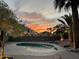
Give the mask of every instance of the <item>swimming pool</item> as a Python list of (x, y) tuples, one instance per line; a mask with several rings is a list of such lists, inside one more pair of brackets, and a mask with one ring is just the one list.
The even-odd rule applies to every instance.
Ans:
[(38, 48), (42, 48), (49, 49), (53, 48), (55, 50), (59, 50), (53, 45), (48, 44), (44, 44), (32, 43), (19, 43), (15, 45), (20, 46), (22, 46), (28, 48), (26, 47)]
[(7, 44), (5, 48), (6, 50), (6, 55), (9, 55), (14, 57), (14, 59), (59, 59), (59, 52), (64, 51), (62, 47), (57, 46), (59, 45), (53, 44), (42, 42), (12, 42), (14, 43), (10, 42), (12, 43)]

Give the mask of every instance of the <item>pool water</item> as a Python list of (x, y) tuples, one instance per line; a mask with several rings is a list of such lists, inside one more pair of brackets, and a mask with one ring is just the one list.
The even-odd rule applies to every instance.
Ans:
[(59, 50), (53, 45), (43, 44), (31, 43), (19, 43), (15, 45), (20, 46), (22, 46), (27, 48), (27, 47), (40, 48), (44, 48), (49, 49), (54, 48), (55, 50)]
[[(57, 54), (58, 54), (63, 51), (66, 50), (61, 47), (57, 45), (52, 43), (51, 45), (51, 43), (37, 42), (12, 42), (8, 44), (7, 44), (5, 48), (5, 52), (7, 56), (15, 56), (16, 57), (17, 56), (19, 58), (13, 58), (16, 59), (40, 59), (40, 58), (43, 59), (52, 59), (53, 58), (53, 55), (57, 57), (56, 53)], [(22, 58), (19, 57), (21, 56)], [(50, 58), (51, 55), (52, 57)], [(24, 56), (25, 56), (26, 57), (24, 57)], [(48, 57), (49, 55), (49, 58)], [(33, 57), (34, 57), (35, 58), (33, 58)], [(56, 59), (57, 59), (57, 58), (56, 57)], [(22, 56), (23, 56), (23, 57), (22, 57)], [(38, 58), (38, 57), (39, 57), (39, 58)]]

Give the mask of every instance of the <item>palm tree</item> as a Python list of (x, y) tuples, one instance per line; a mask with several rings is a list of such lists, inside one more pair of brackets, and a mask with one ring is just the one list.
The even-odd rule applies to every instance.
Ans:
[(48, 34), (50, 41), (51, 39), (51, 34), (53, 30), (50, 26), (48, 29), (47, 27), (47, 31), (49, 31), (49, 34)]
[(62, 42), (63, 40), (63, 34), (65, 31), (65, 26), (62, 24), (58, 24), (52, 28), (55, 30), (56, 30), (56, 32), (60, 35), (61, 39)]
[(64, 40), (63, 38), (63, 34), (64, 34), (66, 28), (65, 27), (63, 24), (58, 24), (52, 28), (55, 30), (56, 30), (55, 33), (60, 36), (60, 41), (62, 47), (64, 45), (62, 44)]
[(51, 28), (50, 26), (48, 29), (47, 27), (47, 31), (51, 34), (49, 35), (50, 37), (53, 30), (52, 26)]
[(79, 0), (54, 0), (55, 2), (55, 8), (59, 8), (60, 11), (63, 7), (66, 11), (67, 10), (71, 7), (72, 13), (72, 26), (73, 34), (74, 46), (75, 50), (77, 48), (79, 48), (79, 36), (78, 35), (79, 31), (79, 27), (78, 24), (79, 26), (78, 13), (78, 9), (77, 9), (79, 5)]
[[(72, 28), (72, 20), (71, 22), (72, 18), (72, 15), (71, 14), (67, 15), (65, 15), (60, 17), (64, 19), (63, 20), (61, 19), (56, 19), (63, 24), (64, 24), (64, 25), (66, 28), (66, 30), (68, 33), (70, 44), (71, 47), (73, 47), (73, 41)], [(67, 23), (67, 24), (66, 25), (66, 23)]]
[(50, 27), (46, 29), (51, 33), (52, 32), (52, 28)]

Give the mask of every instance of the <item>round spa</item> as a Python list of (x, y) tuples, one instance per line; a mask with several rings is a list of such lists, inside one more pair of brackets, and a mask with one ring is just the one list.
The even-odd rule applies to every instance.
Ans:
[(15, 59), (59, 59), (60, 57), (59, 52), (64, 50), (63, 49), (63, 48), (60, 47), (54, 44), (45, 43), (39, 42), (18, 42), (14, 43), (10, 43), (10, 44), (6, 46), (6, 54), (9, 55), (13, 56)]

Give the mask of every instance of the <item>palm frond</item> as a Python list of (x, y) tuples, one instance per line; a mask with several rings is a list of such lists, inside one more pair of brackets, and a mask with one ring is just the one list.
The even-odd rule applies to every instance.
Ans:
[(56, 10), (57, 6), (58, 8), (59, 0), (54, 0), (54, 4)]
[(65, 5), (64, 9), (68, 11), (69, 7), (70, 9), (71, 3), (72, 2), (67, 2)]
[(54, 0), (55, 9), (58, 8), (59, 8), (60, 11), (62, 7), (63, 8), (65, 4), (65, 1), (67, 0)]
[(59, 5), (59, 10), (60, 12), (63, 7), (64, 7), (65, 3), (66, 2), (61, 2)]
[(60, 19), (57, 19), (58, 21), (65, 25), (66, 25), (64, 21)]
[(72, 24), (72, 18), (70, 14), (70, 16), (66, 15), (62, 16), (62, 17), (66, 22), (70, 27)]

